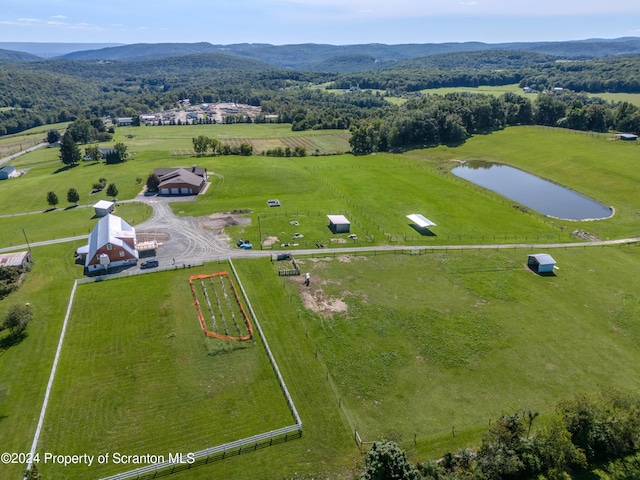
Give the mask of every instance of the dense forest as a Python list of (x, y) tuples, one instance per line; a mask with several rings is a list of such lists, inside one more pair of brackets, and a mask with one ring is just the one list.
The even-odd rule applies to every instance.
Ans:
[[(607, 92), (640, 93), (640, 56), (614, 57), (585, 60), (560, 60), (548, 54), (514, 51), (487, 50), (440, 54), (400, 61), (379, 62), (365, 55), (345, 56), (332, 60), (337, 64), (343, 63), (345, 73), (325, 73), (293, 70), (252, 59), (218, 53), (202, 53), (149, 60), (76, 60), (0, 61), (0, 135), (11, 134), (36, 126), (64, 121), (102, 117), (133, 116), (175, 108), (179, 99), (190, 99), (192, 103), (234, 102), (260, 106), (263, 114), (252, 121), (264, 121), (265, 115), (275, 116), (279, 122), (292, 124), (294, 130), (323, 129), (351, 129), (353, 153), (405, 150), (410, 147), (461, 142), (471, 134), (503, 128), (508, 125), (536, 124), (602, 132), (614, 130), (640, 134), (640, 110), (629, 103), (614, 104), (586, 95)], [(501, 96), (460, 94), (430, 95), (420, 91), (431, 88), (511, 85), (529, 86), (536, 94), (509, 93)], [(358, 64), (379, 63), (375, 69), (351, 71)], [(405, 97), (404, 103), (386, 101), (387, 96)]]

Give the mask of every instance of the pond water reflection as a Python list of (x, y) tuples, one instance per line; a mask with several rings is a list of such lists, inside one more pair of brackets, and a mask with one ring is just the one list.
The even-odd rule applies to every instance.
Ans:
[(452, 174), (502, 195), (542, 214), (564, 219), (576, 220), (599, 219), (610, 217), (612, 213), (610, 208), (571, 190), (510, 166), (481, 161), (470, 161), (452, 169)]

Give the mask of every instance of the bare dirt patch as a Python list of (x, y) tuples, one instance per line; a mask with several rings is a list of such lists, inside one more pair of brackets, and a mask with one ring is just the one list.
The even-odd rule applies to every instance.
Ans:
[(263, 246), (271, 246), (279, 242), (279, 241), (278, 237), (270, 236), (263, 241)]
[(348, 312), (348, 306), (342, 299), (336, 298), (328, 298), (320, 288), (312, 289), (304, 287), (303, 286), (300, 293), (304, 306), (308, 309), (325, 317), (332, 318), (334, 314)]
[(330, 242), (342, 244), (347, 243), (346, 239), (342, 238), (331, 238)]
[(224, 213), (218, 213), (207, 216), (201, 217), (198, 220), (201, 227), (216, 230), (221, 230), (230, 226), (247, 225), (251, 225), (251, 217), (244, 213), (240, 214), (231, 212), (226, 212)]

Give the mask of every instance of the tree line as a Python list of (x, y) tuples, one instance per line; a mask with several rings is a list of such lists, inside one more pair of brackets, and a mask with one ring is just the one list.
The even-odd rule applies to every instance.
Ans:
[(499, 97), (482, 94), (449, 93), (443, 96), (429, 96), (408, 101), (405, 105), (392, 109), (380, 110), (377, 115), (363, 119), (352, 126), (350, 144), (354, 154), (367, 154), (376, 152), (401, 151), (411, 148), (432, 146), (439, 144), (455, 145), (464, 142), (471, 134), (493, 131), (511, 125), (535, 125), (554, 126), (586, 131), (607, 132), (611, 129), (640, 135), (640, 108), (625, 101), (615, 107), (599, 99), (591, 99), (586, 96), (566, 92), (561, 95), (550, 93), (537, 95), (533, 101), (527, 97), (513, 93), (506, 93)]
[[(0, 135), (17, 132), (36, 126), (64, 121), (87, 120), (92, 125), (78, 125), (78, 136), (89, 135), (102, 142), (109, 136), (95, 120), (102, 117), (135, 116), (146, 113), (174, 108), (180, 99), (189, 98), (193, 104), (203, 102), (233, 101), (262, 107), (262, 114), (253, 121), (266, 121), (265, 115), (275, 115), (277, 122), (290, 123), (294, 130), (359, 128), (363, 121), (373, 123), (380, 118), (390, 131), (395, 127), (399, 131), (386, 141), (394, 147), (401, 138), (407, 137), (407, 145), (431, 143), (433, 134), (422, 136), (401, 125), (425, 123), (416, 119), (416, 110), (425, 110), (438, 126), (438, 141), (449, 142), (451, 137), (464, 136), (459, 124), (470, 134), (483, 129), (515, 124), (559, 125), (569, 128), (602, 130), (608, 128), (638, 133), (632, 106), (624, 106), (619, 119), (618, 106), (587, 99), (581, 92), (617, 91), (640, 92), (640, 58), (632, 57), (587, 61), (549, 62), (546, 56), (526, 58), (521, 54), (472, 52), (458, 57), (447, 56), (413, 61), (382, 70), (343, 74), (300, 72), (276, 68), (257, 62), (222, 56), (200, 55), (152, 61), (116, 62), (49, 61), (0, 65)], [(555, 86), (564, 86), (564, 93), (534, 101), (530, 117), (523, 111), (516, 123), (512, 123), (513, 112), (493, 112), (491, 121), (483, 113), (470, 119), (466, 112), (469, 105), (443, 107), (445, 102), (418, 93), (424, 88), (513, 84), (518, 82), (539, 92), (552, 91)], [(367, 88), (400, 95), (412, 92), (421, 100), (399, 108), (387, 102), (380, 93), (365, 91)], [(325, 90), (307, 88), (312, 84), (322, 83), (334, 88), (360, 87), (354, 92), (338, 94)], [(506, 109), (526, 107), (527, 101), (500, 98)], [(485, 104), (485, 108), (496, 108), (487, 98), (480, 98), (472, 104)], [(450, 107), (452, 116), (433, 113), (438, 109)], [(422, 127), (431, 133), (432, 125), (428, 123)], [(463, 67), (462, 59), (468, 60), (470, 67)], [(240, 117), (229, 121), (246, 121)]]
[[(570, 400), (560, 402), (556, 409), (557, 413), (536, 429), (532, 428), (539, 413), (530, 411), (503, 416), (493, 423), (484, 434), (481, 445), (477, 448), (462, 448), (455, 453), (448, 451), (437, 461), (425, 461), (413, 466), (396, 443), (388, 441), (375, 442), (365, 458), (365, 467), (359, 480), (393, 479), (402, 480), (459, 480), (463, 479), (486, 480), (530, 479), (547, 480), (570, 480), (572, 473), (583, 473), (599, 466), (610, 465), (613, 469), (618, 468), (617, 463), (640, 452), (640, 398), (617, 393), (609, 393), (598, 396), (579, 395)], [(620, 478), (640, 478), (640, 464), (637, 460), (623, 464)]]

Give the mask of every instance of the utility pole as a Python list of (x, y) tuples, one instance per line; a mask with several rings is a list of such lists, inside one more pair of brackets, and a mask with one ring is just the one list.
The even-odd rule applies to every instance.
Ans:
[(29, 255), (33, 261), (33, 259), (32, 254), (29, 242), (27, 238), (26, 233), (23, 227), (22, 230), (28, 249), (29, 253)]

